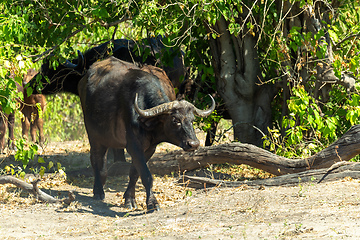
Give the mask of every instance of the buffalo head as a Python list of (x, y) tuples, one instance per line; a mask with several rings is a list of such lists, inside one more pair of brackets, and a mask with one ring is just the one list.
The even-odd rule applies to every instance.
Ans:
[[(35, 93), (51, 94), (64, 91), (72, 93), (78, 95), (77, 86), (80, 80), (86, 71), (85, 66), (85, 61), (84, 57), (80, 51), (78, 51), (78, 58), (71, 62), (68, 60), (63, 64), (61, 64), (55, 69), (50, 66), (49, 61), (47, 61), (43, 64), (42, 64), (40, 73), (37, 74), (29, 81), (28, 86), (34, 87)], [(40, 84), (38, 81), (36, 76), (41, 75)]]
[[(189, 102), (184, 100), (178, 101), (178, 100), (167, 102), (149, 109), (143, 110), (138, 107), (138, 94), (136, 94), (134, 108), (139, 115), (139, 119), (143, 124), (145, 128), (152, 128), (155, 130), (163, 133), (161, 141), (165, 141), (171, 143), (180, 147), (186, 151), (191, 151), (195, 150), (199, 147), (200, 143), (196, 136), (193, 126), (194, 114), (200, 117), (208, 117), (215, 108), (215, 100), (209, 95), (212, 101), (212, 106), (206, 110), (199, 109)], [(162, 126), (162, 130), (158, 129), (157, 126)]]

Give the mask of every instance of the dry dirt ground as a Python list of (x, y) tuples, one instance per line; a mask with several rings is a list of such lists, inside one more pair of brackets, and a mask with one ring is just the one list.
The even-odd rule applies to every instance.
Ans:
[[(142, 209), (130, 211), (124, 208), (122, 198), (127, 182), (127, 176), (110, 177), (106, 185), (106, 199), (101, 202), (92, 199), (92, 177), (69, 177), (66, 181), (58, 177), (47, 176), (41, 183), (40, 188), (53, 196), (65, 197), (68, 190), (74, 190), (77, 199), (69, 206), (58, 204), (46, 204), (38, 202), (26, 193), (22, 192), (10, 185), (0, 185), (0, 239), (346, 239), (360, 239), (360, 204), (359, 181), (350, 178), (335, 182), (317, 184), (300, 182), (295, 186), (249, 188), (245, 185), (239, 188), (216, 187), (205, 189), (193, 189), (177, 183), (178, 178), (169, 176), (155, 177), (154, 190), (161, 205), (161, 210), (153, 213), (147, 213)], [(46, 161), (61, 162), (68, 171), (89, 166), (89, 148), (86, 143), (76, 142), (50, 143), (45, 149)], [(139, 182), (137, 194), (138, 205), (144, 206), (145, 194)]]

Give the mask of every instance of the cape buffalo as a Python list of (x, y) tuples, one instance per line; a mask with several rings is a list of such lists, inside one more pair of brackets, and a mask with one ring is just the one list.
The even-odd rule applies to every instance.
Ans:
[(124, 194), (125, 204), (130, 209), (137, 208), (135, 197), (135, 184), (140, 176), (146, 191), (146, 197), (147, 210), (159, 210), (159, 205), (152, 191), (153, 179), (146, 163), (150, 159), (159, 143), (168, 142), (178, 146), (187, 151), (192, 151), (198, 148), (200, 143), (195, 134), (193, 126), (194, 114), (203, 117), (207, 116), (213, 111), (215, 103), (212, 98), (212, 106), (206, 110), (201, 110), (185, 100), (179, 101), (175, 100), (175, 94), (170, 81), (166, 76), (158, 76), (142, 70), (133, 64), (111, 57), (105, 60), (94, 63), (80, 82), (78, 88), (84, 116), (84, 120), (90, 144), (90, 158), (95, 177), (93, 191), (95, 198), (104, 199), (105, 195), (103, 188), (107, 177), (106, 156), (108, 148), (126, 149), (132, 158), (132, 164), (130, 170), (128, 187)]
[[(161, 56), (163, 50), (167, 49), (162, 43), (160, 37), (149, 39), (149, 44), (138, 44), (131, 40), (123, 39), (117, 39), (113, 41), (113, 44), (109, 41), (88, 50), (83, 54), (78, 50), (78, 58), (70, 61), (68, 60), (63, 64), (61, 64), (55, 69), (50, 66), (48, 61), (45, 61), (41, 67), (41, 71), (40, 71), (42, 87), (38, 88), (34, 88), (35, 93), (50, 94), (61, 92), (69, 92), (78, 95), (77, 88), (77, 84), (84, 75), (91, 65), (97, 61), (113, 56), (124, 61), (130, 62), (140, 67), (145, 65), (162, 66), (172, 82), (176, 87), (180, 87), (180, 78), (186, 74), (186, 73), (183, 63), (183, 57), (180, 51), (171, 50), (167, 61), (172, 63), (166, 66), (154, 55)], [(145, 58), (137, 55), (136, 50), (137, 47), (151, 52)], [(38, 86), (38, 82), (36, 81), (37, 75), (28, 85), (33, 87)]]
[[(29, 97), (27, 94), (26, 88), (24, 88), (23, 96), (24, 94), (24, 100), (21, 105), (21, 111), (24, 115), (24, 119), (22, 119), (22, 136), (27, 139), (29, 130), (30, 128), (30, 133), (32, 141), (36, 143), (36, 130), (39, 129), (39, 143), (44, 142), (43, 123), (43, 118), (40, 116), (38, 107), (39, 107), (43, 113), (45, 111), (46, 101), (44, 94), (31, 94)], [(37, 71), (33, 69), (29, 69), (23, 80), (23, 86), (33, 78), (37, 73)], [(35, 106), (38, 104), (39, 106)]]
[[(70, 61), (68, 59), (64, 64), (60, 64), (55, 70), (50, 66), (48, 61), (45, 61), (41, 67), (40, 76), (41, 74), (40, 87), (37, 80), (38, 75), (32, 79), (28, 85), (34, 88), (34, 93), (51, 94), (62, 92), (67, 92), (79, 95), (77, 86), (80, 80), (92, 64), (99, 60), (105, 59), (111, 55), (119, 59), (136, 64), (139, 67), (143, 67), (155, 65), (164, 65), (154, 56), (162, 56), (162, 51), (167, 48), (162, 43), (162, 39), (159, 37), (149, 39), (149, 44), (138, 44), (131, 40), (123, 39), (118, 39), (113, 41), (113, 44), (109, 41), (88, 50), (83, 54), (78, 50), (78, 58)], [(186, 73), (183, 63), (182, 53), (169, 49), (170, 54), (168, 58), (172, 64), (163, 67), (172, 82), (178, 88), (180, 88), (180, 80)], [(114, 161), (126, 161), (123, 149), (113, 149)], [(143, 50), (150, 50), (150, 54), (145, 58), (136, 54), (136, 50), (137, 46)]]

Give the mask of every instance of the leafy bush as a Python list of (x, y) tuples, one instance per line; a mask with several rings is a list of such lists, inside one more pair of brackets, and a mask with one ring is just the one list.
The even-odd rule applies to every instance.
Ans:
[(315, 153), (321, 150), (326, 146), (330, 144), (340, 137), (353, 125), (360, 124), (360, 96), (357, 94), (352, 94), (350, 98), (346, 94), (344, 89), (338, 88), (334, 88), (330, 93), (331, 97), (329, 102), (324, 104), (321, 109), (316, 102), (316, 100), (307, 93), (302, 85), (292, 89), (293, 95), (288, 102), (289, 113), (288, 117), (284, 117), (282, 123), (286, 133), (284, 138), (280, 133), (280, 129), (269, 129), (269, 136), (265, 137), (264, 142), (264, 146), (280, 155), (288, 157), (305, 157)]
[[(56, 142), (76, 140), (81, 140), (86, 139), (86, 133), (83, 118), (81, 106), (79, 97), (75, 95), (67, 93), (58, 94), (46, 96), (47, 103), (45, 111), (42, 113), (44, 121), (44, 134), (47, 142)], [(16, 113), (15, 138), (19, 139), (22, 137), (21, 126), (22, 113), (18, 111)]]
[(51, 141), (60, 141), (79, 140), (86, 139), (86, 135), (81, 106), (79, 97), (75, 95), (67, 93), (62, 93), (54, 95), (47, 96), (47, 106), (44, 115), (44, 133), (47, 138)]

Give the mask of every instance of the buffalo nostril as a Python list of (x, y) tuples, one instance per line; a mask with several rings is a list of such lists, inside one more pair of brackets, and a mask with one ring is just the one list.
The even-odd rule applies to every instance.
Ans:
[(188, 147), (189, 145), (190, 149), (197, 149), (199, 147), (200, 143), (198, 140), (193, 140), (188, 142)]

